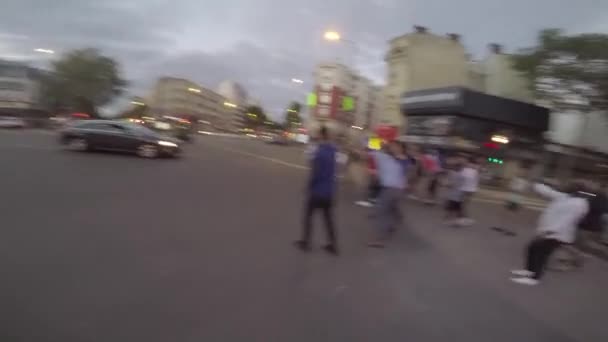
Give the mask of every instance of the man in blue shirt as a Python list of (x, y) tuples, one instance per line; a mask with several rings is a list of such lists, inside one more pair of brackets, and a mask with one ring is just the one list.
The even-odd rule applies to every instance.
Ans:
[(321, 127), (320, 132), (320, 140), (311, 159), (311, 169), (307, 192), (307, 198), (305, 207), (302, 238), (296, 242), (296, 246), (304, 251), (310, 250), (310, 243), (312, 231), (312, 217), (315, 211), (319, 208), (323, 213), (328, 240), (328, 244), (323, 248), (329, 253), (337, 255), (338, 251), (332, 209), (332, 204), (334, 196), (336, 184), (336, 148), (329, 140), (329, 134), (326, 127)]

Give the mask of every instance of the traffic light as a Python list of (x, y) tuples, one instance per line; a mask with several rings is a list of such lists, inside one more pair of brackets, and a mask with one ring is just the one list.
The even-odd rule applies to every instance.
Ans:
[(502, 164), (505, 162), (501, 159), (489, 157), (487, 160), (488, 160), (488, 162), (496, 164)]

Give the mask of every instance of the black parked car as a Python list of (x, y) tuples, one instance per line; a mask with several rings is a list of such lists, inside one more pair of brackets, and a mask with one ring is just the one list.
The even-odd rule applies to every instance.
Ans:
[(78, 151), (101, 150), (125, 152), (135, 153), (140, 156), (146, 158), (155, 158), (161, 156), (177, 156), (180, 152), (180, 142), (176, 139), (162, 135), (150, 129), (135, 123), (104, 120), (87, 120), (77, 122), (67, 127), (61, 131), (60, 138), (60, 143), (71, 150)]

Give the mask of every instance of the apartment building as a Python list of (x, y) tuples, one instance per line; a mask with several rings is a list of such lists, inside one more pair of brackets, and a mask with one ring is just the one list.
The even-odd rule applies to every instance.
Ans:
[(212, 123), (213, 125), (224, 126), (224, 104), (225, 100), (222, 96), (215, 92), (199, 85), (194, 82), (185, 79), (170, 77), (163, 77), (157, 81), (147, 101), (151, 113), (156, 116), (165, 115), (179, 116), (184, 115), (193, 116), (200, 120)]
[[(365, 133), (364, 130), (369, 129), (374, 121), (378, 111), (381, 106), (382, 99), (379, 95), (379, 87), (373, 85), (371, 81), (350, 68), (340, 63), (321, 63), (316, 68), (314, 74), (314, 87), (313, 91), (317, 99), (316, 106), (310, 110), (308, 124), (311, 129), (316, 129), (320, 124), (324, 124), (340, 134), (350, 137), (355, 137)], [(346, 110), (343, 106), (345, 97), (352, 99), (353, 108)]]
[(525, 78), (512, 67), (509, 55), (503, 53), (501, 45), (491, 43), (488, 55), (482, 61), (473, 61), (461, 41), (461, 36), (454, 33), (443, 35), (431, 33), (426, 27), (415, 26), (414, 31), (392, 39), (389, 43), (389, 50), (384, 58), (387, 64), (387, 85), (385, 89), (385, 109), (381, 120), (385, 123), (400, 127), (404, 127), (406, 118), (401, 111), (400, 98), (404, 93), (428, 89), (448, 87), (462, 87), (493, 95), (526, 102), (533, 102), (533, 96), (528, 87)]
[(40, 87), (40, 82), (42, 74), (39, 70), (32, 68), (25, 64), (14, 62), (0, 60), (0, 112), (15, 115), (24, 111), (41, 108)]

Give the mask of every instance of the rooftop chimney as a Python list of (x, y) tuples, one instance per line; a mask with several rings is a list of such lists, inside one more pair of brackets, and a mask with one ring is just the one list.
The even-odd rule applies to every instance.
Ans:
[(503, 50), (502, 45), (495, 43), (491, 43), (493, 44), (489, 44), (490, 51), (493, 53), (497, 54), (501, 54)]
[(460, 42), (461, 36), (460, 34), (454, 33), (448, 33), (447, 35), (449, 39), (450, 39), (456, 42)]
[(428, 31), (427, 27), (421, 26), (416, 25), (415, 27), (414, 25), (414, 29), (416, 33), (426, 33)]

